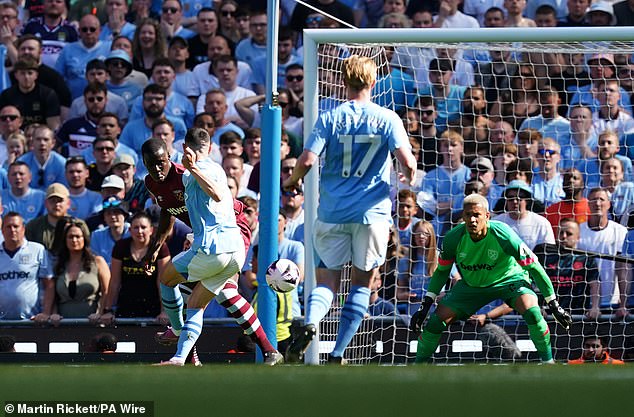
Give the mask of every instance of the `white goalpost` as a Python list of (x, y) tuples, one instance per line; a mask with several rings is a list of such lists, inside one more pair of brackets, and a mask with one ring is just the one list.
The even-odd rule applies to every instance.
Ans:
[[(482, 179), (492, 210), (516, 172), (527, 174), (534, 204), (527, 208), (544, 216), (544, 209), (566, 197), (565, 190), (536, 184), (535, 176), (548, 176), (537, 151), (548, 144), (557, 155), (559, 170), (578, 169), (586, 181), (585, 198), (593, 187), (607, 188), (612, 199), (611, 220), (625, 226), (617, 230), (624, 235), (634, 223), (627, 224), (634, 202), (634, 174), (631, 169), (634, 152), (634, 120), (630, 117), (634, 108), (634, 69), (628, 72), (634, 49), (634, 29), (625, 27), (602, 28), (397, 29), (317, 29), (304, 31), (304, 133), (309, 135), (320, 111), (331, 109), (346, 99), (340, 74), (343, 59), (354, 54), (372, 57), (380, 70), (372, 100), (401, 114), (414, 147), (420, 147), (419, 182), (412, 190), (420, 215), (429, 223), (438, 241), (459, 221), (459, 210), (471, 162), (483, 157), (493, 165), (493, 181)], [(395, 223), (394, 244), (381, 271), (381, 287), (374, 290), (386, 301), (395, 304), (397, 314), (367, 315), (344, 357), (352, 364), (412, 364), (416, 350), (416, 338), (408, 329), (410, 315), (417, 307), (429, 277), (414, 270), (420, 252), (411, 237), (411, 224), (400, 231)], [(628, 286), (630, 271), (620, 275), (626, 264), (595, 258), (600, 279), (569, 283), (557, 282), (555, 290), (572, 300), (574, 323), (568, 334), (544, 310), (551, 332), (554, 356), (559, 361), (580, 357), (583, 337), (600, 335), (619, 358), (634, 353), (634, 316), (619, 317), (617, 304), (633, 292)], [(434, 357), (435, 363), (502, 362), (527, 362), (539, 360), (522, 317), (512, 312), (482, 326), (468, 320), (449, 326)], [(315, 258), (312, 239), (319, 195), (319, 169), (312, 169), (305, 178), (305, 302), (315, 285)], [(323, 363), (334, 346), (339, 316), (349, 285), (345, 268), (342, 287), (305, 356), (306, 364)], [(468, 168), (460, 183), (447, 182), (433, 166), (444, 158), (453, 158), (447, 150), (442, 156), (437, 143), (449, 140), (443, 130), (460, 136), (460, 165)], [(441, 84), (435, 73), (430, 81), (429, 64), (440, 70), (451, 64), (453, 75), (445, 81), (457, 88), (433, 89), (430, 83)], [(608, 166), (611, 159), (617, 158), (624, 175), (617, 181), (599, 174), (593, 164)], [(616, 121), (605, 115), (604, 109), (611, 109), (609, 86), (618, 86), (622, 113)], [(484, 87), (485, 112), (470, 109), (477, 104), (463, 103), (466, 88), (472, 98), (474, 87)], [(421, 126), (431, 105), (435, 110), (436, 137), (426, 137)], [(598, 241), (584, 249), (615, 255), (623, 249), (622, 238), (619, 247)], [(608, 155), (601, 134), (613, 132), (620, 146), (618, 155)], [(520, 225), (534, 243), (556, 243), (536, 226), (534, 230)], [(549, 94), (561, 102), (555, 124), (545, 115)], [(396, 222), (399, 211), (398, 195), (403, 187), (395, 179), (392, 192)], [(613, 65), (617, 73), (596, 72), (587, 61)], [(576, 114), (572, 123), (570, 111), (585, 112), (587, 107), (591, 119), (585, 127)], [(496, 212), (501, 220), (509, 208), (502, 202)], [(548, 219), (571, 217), (563, 209)], [(481, 182), (470, 182), (466, 187), (477, 192)], [(557, 255), (557, 246), (548, 246), (548, 255)], [(600, 316), (596, 317), (592, 307), (600, 307)], [(539, 143), (535, 138), (550, 139)], [(634, 254), (634, 234), (631, 238)]]

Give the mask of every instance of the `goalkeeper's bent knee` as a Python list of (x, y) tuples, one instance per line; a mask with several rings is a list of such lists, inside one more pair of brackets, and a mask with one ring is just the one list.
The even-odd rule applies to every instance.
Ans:
[(544, 320), (540, 310), (538, 306), (534, 306), (529, 308), (522, 315), (527, 325), (534, 325), (540, 322), (540, 320)]
[(442, 334), (447, 327), (447, 324), (441, 320), (440, 320), (436, 314), (433, 314), (428, 321), (427, 325), (424, 328), (424, 330), (430, 333), (435, 334)]

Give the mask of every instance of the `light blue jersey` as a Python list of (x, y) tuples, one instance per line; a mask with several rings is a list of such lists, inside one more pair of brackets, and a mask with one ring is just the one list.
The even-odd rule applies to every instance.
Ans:
[(416, 97), (416, 91), (414, 78), (410, 75), (396, 68), (392, 68), (390, 74), (384, 77), (379, 77), (372, 91), (373, 97), (376, 97), (375, 102), (381, 106), (393, 108), (397, 111), (403, 110), (408, 103), (413, 101)]
[(199, 11), (203, 8), (209, 8), (213, 7), (212, 0), (184, 0), (180, 3), (182, 3), (182, 13), (183, 17), (196, 17)]
[(126, 78), (124, 82), (119, 85), (115, 85), (111, 84), (109, 80), (106, 81), (106, 85), (109, 94), (111, 93), (123, 99), (129, 112), (131, 110), (135, 100), (142, 95), (143, 91), (143, 87), (137, 83), (128, 78)]
[(628, 208), (634, 203), (634, 183), (626, 181), (623, 181), (618, 184), (610, 195), (611, 209), (614, 216), (614, 220), (618, 222), (622, 215), (626, 213)]
[[(126, 21), (120, 31), (119, 35), (123, 36), (133, 41), (134, 33), (136, 30), (136, 25)], [(102, 26), (99, 38), (102, 41), (112, 41), (114, 37), (113, 32), (107, 24)]]
[[(568, 91), (574, 93), (569, 103), (569, 108), (573, 108), (573, 106), (581, 104), (589, 107), (594, 114), (599, 110), (600, 104), (598, 100), (593, 93), (592, 88), (594, 84), (588, 84), (577, 88), (574, 86), (568, 88)], [(620, 95), (619, 106), (631, 115), (632, 113), (632, 107), (629, 93), (621, 87), (620, 90)]]
[(67, 82), (69, 88), (73, 99), (83, 95), (83, 91), (88, 82), (85, 76), (87, 63), (94, 59), (105, 60), (110, 52), (111, 41), (98, 41), (97, 44), (90, 48), (86, 48), (80, 40), (66, 45), (62, 50), (55, 64), (55, 70), (61, 74)]
[(235, 56), (238, 60), (247, 62), (246, 63), (253, 69), (258, 59), (266, 56), (266, 44), (260, 45), (254, 43), (251, 37), (249, 37), (240, 41), (236, 47), (235, 52)]
[(4, 248), (4, 244), (0, 244), (0, 319), (29, 319), (41, 311), (39, 284), (40, 279), (51, 279), (52, 275), (49, 260), (46, 249), (40, 243), (25, 241), (13, 256), (9, 255)]
[[(112, 255), (112, 251), (116, 242), (113, 238), (109, 227), (106, 227), (95, 230), (91, 235), (91, 240), (90, 247), (94, 254), (103, 257), (109, 266), (111, 265)], [(126, 222), (124, 225), (124, 232), (122, 235), (121, 240), (130, 237), (130, 231), (129, 233), (130, 224)]]
[(214, 134), (211, 139), (213, 143), (219, 146), (219, 139), (222, 134), (229, 131), (232, 131), (236, 133), (244, 140), (244, 131), (239, 127), (230, 121), (229, 123), (225, 125), (220, 127), (216, 127)]
[(408, 137), (402, 122), (397, 114), (374, 103), (360, 104), (354, 101), (349, 101), (328, 112), (321, 114), (305, 145), (305, 149), (323, 157), (325, 161), (321, 170), (320, 189), (320, 200), (317, 218), (323, 222), (336, 224), (351, 223), (370, 224), (380, 221), (391, 221), (391, 203), (389, 198), (391, 161), (390, 152), (402, 147), (410, 149)]
[(562, 146), (570, 142), (570, 124), (569, 120), (563, 117), (559, 117), (552, 119), (547, 119), (540, 115), (530, 117), (524, 120), (518, 131), (521, 131), (529, 128), (537, 130), (541, 133), (544, 138), (551, 138), (555, 140)]
[(541, 175), (534, 175), (532, 183), (533, 193), (533, 198), (544, 203), (545, 207), (547, 207), (560, 201), (566, 196), (563, 190), (563, 176), (558, 173), (555, 177), (549, 180), (545, 180)]
[[(147, 170), (143, 163), (142, 158), (138, 157), (141, 155), (141, 147), (146, 140), (152, 137), (152, 133), (151, 128), (147, 126), (143, 117), (139, 119), (131, 119), (131, 121), (127, 123), (122, 132), (119, 139), (120, 143), (126, 145), (134, 150), (138, 160), (136, 167), (136, 172), (135, 176), (138, 178), (142, 178), (147, 174)], [(176, 141), (183, 139), (186, 133), (186, 127), (181, 119), (170, 116), (165, 117), (174, 124), (175, 136)]]
[[(561, 149), (561, 157), (560, 168), (565, 169), (575, 167), (576, 164), (584, 159), (581, 149), (574, 141), (571, 135), (569, 142), (565, 143), (560, 143)], [(593, 128), (590, 135), (586, 143), (588, 147), (594, 151), (596, 151), (598, 146), (598, 136)]]
[(197, 97), (201, 95), (201, 93), (198, 85), (198, 81), (196, 77), (192, 71), (188, 70), (183, 72), (176, 74), (175, 80), (173, 86), (174, 91), (184, 96), (189, 97)]
[[(258, 58), (257, 58), (251, 67), (252, 71), (251, 82), (253, 86), (258, 85), (265, 86), (266, 82), (266, 75), (267, 69), (266, 62), (267, 56), (263, 56)], [(277, 79), (278, 87), (286, 87), (286, 69), (289, 65), (296, 64), (302, 65), (303, 61), (296, 55), (291, 55), (286, 63), (278, 63), (277, 68)]]
[(30, 188), (25, 195), (18, 197), (14, 196), (9, 189), (1, 190), (2, 202), (3, 210), (5, 214), (11, 211), (19, 213), (23, 217), (25, 225), (31, 220), (45, 213), (45, 208), (44, 204), (45, 198), (45, 192), (37, 189)]
[(29, 151), (18, 158), (18, 160), (23, 162), (28, 165), (32, 175), (32, 179), (30, 183), (30, 187), (42, 190), (46, 190), (49, 185), (56, 182), (67, 185), (67, 181), (65, 177), (65, 166), (66, 160), (62, 155), (52, 150), (44, 166), (40, 165), (32, 151)]
[(219, 185), (221, 192), (221, 200), (217, 202), (204, 192), (195, 179), (187, 169), (184, 173), (182, 179), (185, 190), (185, 202), (188, 210), (194, 237), (191, 250), (194, 254), (199, 250), (207, 254), (214, 254), (229, 253), (239, 251), (244, 245), (237, 225), (233, 208), (233, 201), (227, 183), (227, 177), (221, 166), (209, 157), (195, 163), (205, 177)]
[[(600, 164), (598, 157), (590, 159), (578, 159), (575, 167), (583, 174), (585, 187), (586, 191), (588, 191), (592, 188), (600, 186), (601, 179)], [(634, 173), (631, 159), (625, 156), (617, 154), (614, 157), (620, 160), (623, 166), (624, 176), (624, 181), (634, 181)]]
[[(449, 85), (449, 92), (446, 98), (434, 97), (434, 102), (438, 116), (436, 120), (436, 124), (437, 128), (440, 132), (444, 132), (447, 128), (449, 122), (459, 119), (461, 112), (461, 104), (466, 88), (467, 87), (455, 85)], [(428, 86), (419, 90), (419, 96), (429, 95), (433, 96), (433, 90), (431, 86)], [(416, 98), (414, 96), (409, 103), (410, 107), (413, 107)]]
[(92, 214), (99, 212), (102, 207), (103, 198), (100, 193), (86, 189), (84, 191), (78, 194), (70, 194), (70, 206), (68, 210), (68, 215), (82, 219), (85, 219)]
[[(167, 99), (164, 111), (166, 116), (170, 116), (182, 120), (185, 124), (185, 126), (193, 126), (193, 120), (195, 115), (195, 111), (192, 102), (185, 96), (179, 93), (172, 91), (174, 92), (169, 93)], [(135, 100), (132, 106), (130, 116), (130, 120), (134, 120), (143, 119), (145, 116), (142, 105), (143, 97), (139, 96)]]

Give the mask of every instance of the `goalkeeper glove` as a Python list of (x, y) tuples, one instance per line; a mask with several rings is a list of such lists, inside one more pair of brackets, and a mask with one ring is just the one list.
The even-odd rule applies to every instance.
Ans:
[(551, 300), (548, 304), (551, 313), (556, 321), (563, 327), (567, 330), (569, 329), (572, 323), (572, 319), (569, 313), (564, 310), (559, 304), (557, 300)]
[(421, 332), (423, 324), (428, 314), (430, 309), (434, 302), (433, 297), (425, 296), (421, 305), (418, 310), (412, 315), (410, 323), (410, 330), (418, 335)]

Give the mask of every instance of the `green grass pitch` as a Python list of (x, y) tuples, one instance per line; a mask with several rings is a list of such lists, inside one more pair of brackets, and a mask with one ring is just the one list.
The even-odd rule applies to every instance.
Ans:
[(101, 365), (76, 366), (34, 365), (0, 365), (0, 396), (3, 402), (9, 400), (56, 401), (103, 401), (148, 400), (154, 402), (155, 417), (220, 416), (224, 417), (243, 416), (307, 417), (404, 416), (459, 416), (470, 417), (506, 415), (512, 416), (587, 417), (634, 415), (630, 396), (634, 387), (634, 366), (588, 365), (583, 366), (493, 365), (437, 366), (364, 366), (334, 367), (282, 366), (270, 368), (256, 365), (206, 365), (201, 368), (152, 367), (147, 365)]

